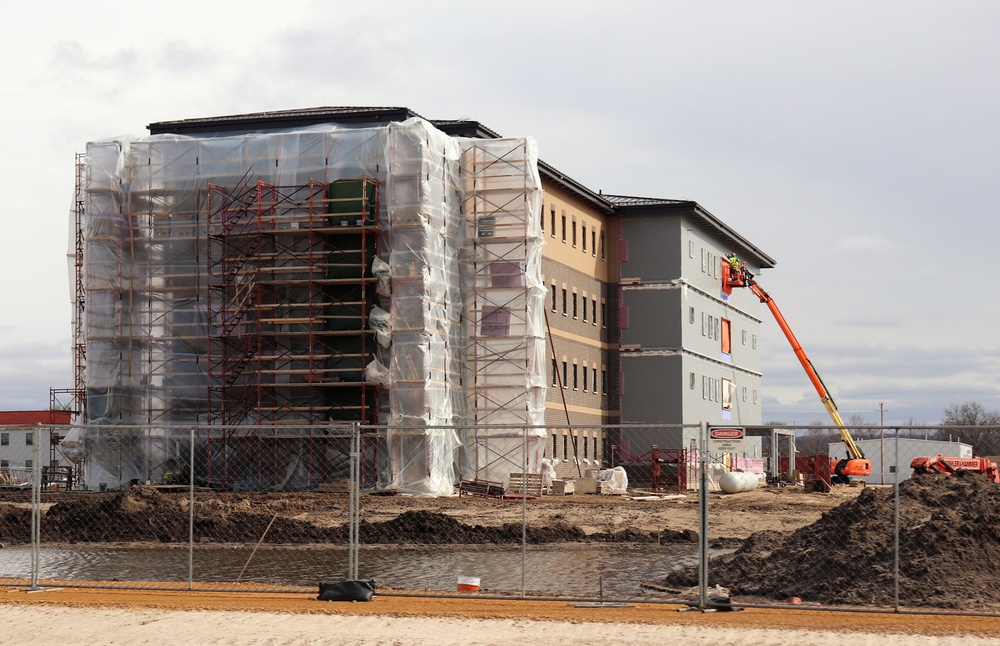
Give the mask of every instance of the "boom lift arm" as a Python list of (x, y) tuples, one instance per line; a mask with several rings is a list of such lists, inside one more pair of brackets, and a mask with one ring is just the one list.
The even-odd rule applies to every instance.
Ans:
[(728, 294), (736, 287), (746, 287), (767, 306), (787, 339), (834, 423), (838, 427), (841, 438), (845, 445), (847, 453), (847, 459), (832, 461), (831, 471), (836, 477), (836, 481), (844, 483), (848, 482), (850, 476), (862, 477), (869, 476), (871, 472), (871, 464), (854, 440), (841, 418), (834, 400), (800, 344), (774, 300), (758, 285), (753, 276), (737, 258), (734, 253), (723, 261), (723, 291)]

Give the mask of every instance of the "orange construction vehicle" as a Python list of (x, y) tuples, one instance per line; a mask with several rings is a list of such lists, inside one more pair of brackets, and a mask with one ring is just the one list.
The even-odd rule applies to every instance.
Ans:
[(834, 423), (838, 428), (847, 452), (847, 458), (831, 461), (830, 472), (831, 484), (848, 484), (851, 477), (868, 477), (871, 473), (871, 463), (857, 445), (842, 420), (833, 399), (774, 301), (756, 282), (753, 275), (747, 270), (744, 262), (739, 261), (734, 253), (722, 260), (722, 289), (725, 294), (731, 294), (733, 288), (742, 287), (747, 288), (768, 307), (807, 374)]
[(912, 460), (910, 466), (913, 471), (913, 477), (924, 473), (952, 475), (959, 471), (971, 471), (981, 473), (993, 482), (1000, 484), (1000, 471), (996, 462), (986, 458), (976, 457), (967, 458), (945, 457), (939, 455), (935, 457), (925, 456), (917, 457)]

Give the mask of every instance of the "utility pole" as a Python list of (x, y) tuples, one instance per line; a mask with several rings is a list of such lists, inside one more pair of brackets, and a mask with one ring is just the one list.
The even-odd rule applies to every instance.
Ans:
[(880, 484), (885, 484), (885, 476), (884, 443), (885, 434), (884, 423), (884, 412), (885, 414), (884, 402), (879, 402), (880, 422)]

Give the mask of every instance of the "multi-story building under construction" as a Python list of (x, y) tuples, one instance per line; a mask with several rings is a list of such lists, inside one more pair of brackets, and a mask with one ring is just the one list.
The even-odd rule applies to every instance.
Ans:
[[(711, 388), (687, 395), (700, 361), (708, 372), (732, 368), (755, 396), (736, 419), (759, 424), (757, 345), (720, 359), (682, 326), (698, 304), (705, 338), (708, 311), (734, 307), (756, 340), (756, 303), (722, 301), (709, 284), (713, 262), (733, 250), (757, 269), (774, 266), (769, 257), (694, 203), (596, 194), (538, 159), (532, 139), (502, 137), (474, 121), (427, 121), (405, 108), (323, 108), (307, 110), (154, 123), (149, 136), (91, 142), (78, 164), (76, 226), (76, 390), (82, 428), (70, 442), (86, 465), (88, 486), (120, 484), (162, 473), (197, 444), (196, 475), (211, 486), (306, 488), (331, 479), (347, 448), (316, 435), (333, 426), (379, 424), (384, 430), (372, 451), (377, 486), (435, 495), (449, 494), (460, 476), (504, 481), (518, 462), (534, 471), (543, 456), (600, 466), (611, 446), (623, 442), (597, 425), (642, 421), (682, 424), (712, 412)], [(662, 372), (659, 383), (682, 394), (661, 399), (670, 408), (630, 401), (622, 382), (643, 348), (619, 346), (630, 298), (643, 284), (654, 299), (683, 286), (654, 308), (677, 337), (664, 343), (685, 359), (679, 369), (661, 346), (642, 366)], [(704, 278), (686, 275), (698, 241)], [(655, 251), (643, 239), (653, 229), (668, 245)], [(644, 278), (626, 271), (641, 264), (654, 270)], [(629, 231), (634, 231), (633, 258), (628, 258)]]

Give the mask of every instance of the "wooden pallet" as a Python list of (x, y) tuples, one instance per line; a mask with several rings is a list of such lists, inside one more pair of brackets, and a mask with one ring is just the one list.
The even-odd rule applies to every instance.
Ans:
[(542, 482), (542, 474), (537, 474), (511, 473), (509, 482), (508, 493), (512, 495), (522, 495), (541, 497), (543, 489)]
[(506, 492), (501, 482), (475, 479), (476, 480), (460, 480), (459, 495), (469, 495), (481, 497), (489, 497), (502, 498)]

